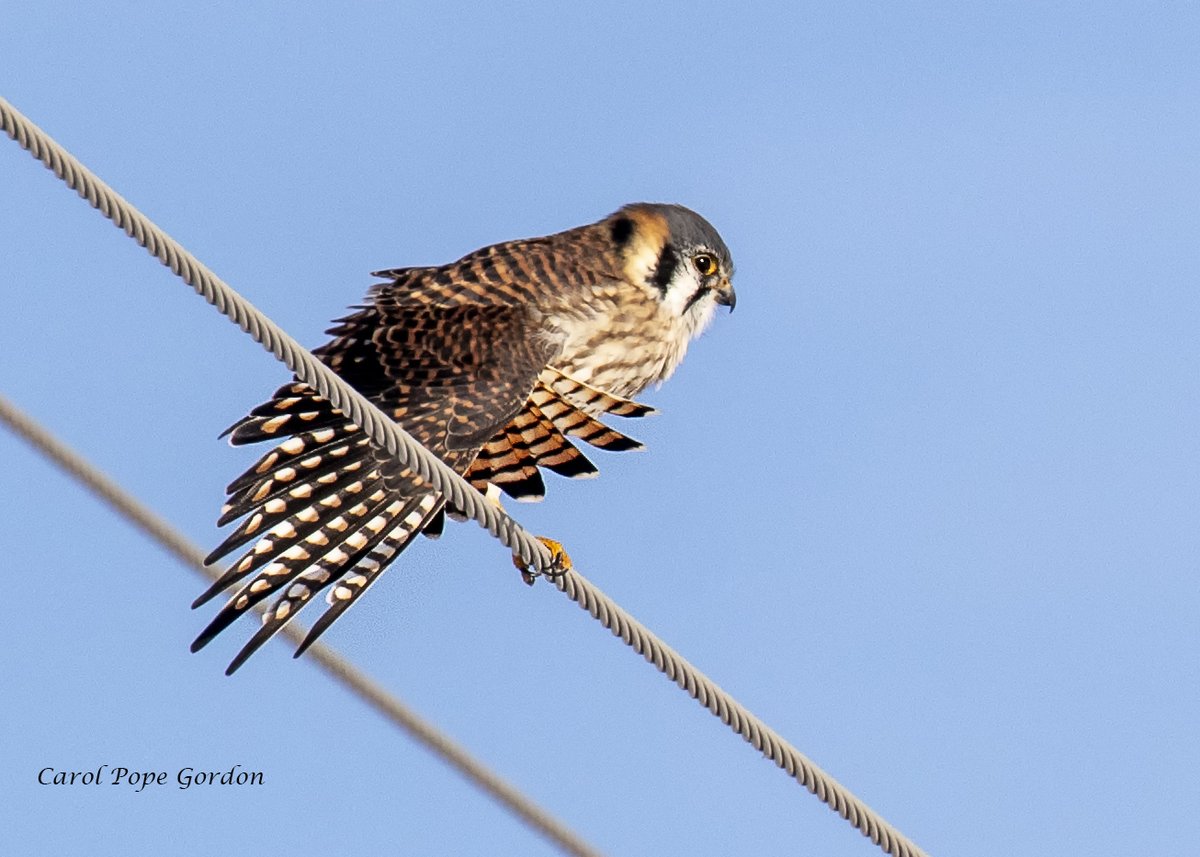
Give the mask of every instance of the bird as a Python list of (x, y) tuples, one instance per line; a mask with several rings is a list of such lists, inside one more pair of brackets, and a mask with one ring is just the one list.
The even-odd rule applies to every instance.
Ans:
[[(325, 332), (333, 338), (312, 353), (490, 499), (540, 500), (546, 491), (541, 469), (571, 478), (594, 477), (598, 470), (569, 438), (609, 452), (639, 449), (642, 444), (602, 422), (602, 416), (638, 418), (656, 411), (632, 398), (672, 375), (694, 339), (708, 327), (718, 306), (736, 307), (731, 253), (715, 228), (695, 211), (672, 203), (631, 203), (598, 222), (550, 235), (489, 245), (446, 265), (379, 270), (365, 300)], [(190, 647), (196, 653), (258, 603), (274, 596), (260, 627), (225, 670), (230, 675), (324, 589), (327, 606), (294, 654), (298, 657), (369, 588), (419, 533), (437, 538), (448, 516), (462, 518), (430, 484), (373, 445), (359, 427), (304, 382), (295, 378), (225, 431), (232, 446), (271, 441), (274, 447), (228, 486), (217, 526), (242, 520), (206, 560), (207, 565), (249, 546), (193, 604), (196, 609), (230, 587), (238, 587)], [(554, 561), (551, 574), (570, 570), (570, 558), (559, 542), (542, 537)], [(513, 557), (528, 584), (535, 576)]]

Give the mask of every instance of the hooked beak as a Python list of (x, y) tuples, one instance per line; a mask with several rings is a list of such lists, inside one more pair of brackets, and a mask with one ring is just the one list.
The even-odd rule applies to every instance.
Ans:
[(717, 304), (728, 306), (732, 314), (736, 306), (736, 293), (730, 282), (726, 279), (723, 279), (718, 287), (714, 289), (715, 300)]

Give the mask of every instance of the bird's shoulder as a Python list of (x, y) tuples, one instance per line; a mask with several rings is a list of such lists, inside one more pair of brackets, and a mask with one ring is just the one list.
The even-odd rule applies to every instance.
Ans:
[(435, 305), (484, 304), (537, 305), (615, 283), (623, 277), (623, 261), (604, 231), (593, 224), (553, 235), (512, 240), (480, 248), (453, 262), (437, 266), (393, 268), (372, 272), (384, 280), (371, 288), (367, 302), (380, 308), (418, 304)]

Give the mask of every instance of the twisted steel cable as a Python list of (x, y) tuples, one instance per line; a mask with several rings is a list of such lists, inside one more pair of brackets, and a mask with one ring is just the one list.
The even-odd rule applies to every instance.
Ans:
[[(486, 500), (465, 481), (249, 303), (9, 104), (0, 96), (0, 121), (6, 133), (201, 295), (290, 368), (299, 377), (354, 420), (379, 445), (418, 474), (538, 571), (551, 570), (550, 552), (504, 512)], [(763, 754), (779, 766), (884, 851), (896, 857), (923, 857), (925, 852), (774, 731), (575, 570), (549, 579), (564, 593)]]

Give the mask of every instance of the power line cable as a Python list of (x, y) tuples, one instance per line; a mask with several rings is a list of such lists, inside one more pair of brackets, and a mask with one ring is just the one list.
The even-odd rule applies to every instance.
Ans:
[[(0, 96), (0, 119), (7, 134), (109, 219), (291, 369), (298, 378), (311, 386), (349, 417), (375, 442), (445, 495), (451, 503), (511, 548), (525, 563), (544, 573), (552, 568), (548, 549), (420, 444), (247, 301)], [(916, 857), (925, 853), (921, 849), (645, 627), (575, 570), (551, 579), (557, 587), (756, 748), (893, 857)]]
[[(577, 857), (600, 857), (600, 852), (471, 755), (452, 739), (413, 711), (327, 645), (317, 642), (308, 651), (317, 664), (329, 675), (395, 725), (423, 744), (462, 775), (564, 851)], [(182, 564), (215, 581), (223, 569), (203, 564), (204, 552), (171, 525), (128, 493), (109, 477), (0, 395), (0, 421), (131, 523), (177, 558)], [(282, 632), (297, 645), (305, 638), (307, 630), (292, 621)], [(266, 604), (254, 606), (260, 614), (266, 610)]]

